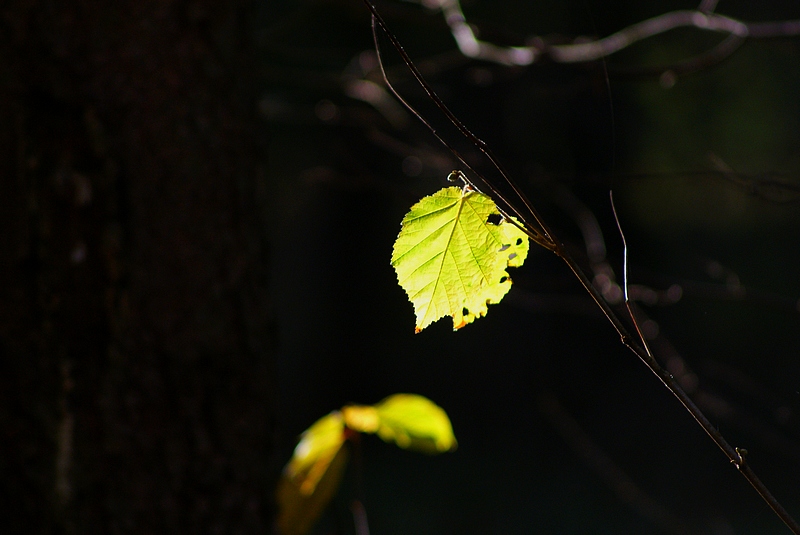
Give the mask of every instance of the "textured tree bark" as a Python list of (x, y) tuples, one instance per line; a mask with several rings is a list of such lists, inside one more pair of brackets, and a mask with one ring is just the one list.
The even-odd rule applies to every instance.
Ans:
[(4, 499), (0, 521), (10, 533), (122, 533), (267, 532), (271, 523), (273, 474), (269, 470), (274, 416), (272, 359), (276, 336), (266, 291), (269, 260), (259, 131), (256, 116), (255, 54), (249, 25), (257, 5), (248, 1), (54, 2), (21, 0), (4, 5), (0, 19), (0, 367), (0, 477)]

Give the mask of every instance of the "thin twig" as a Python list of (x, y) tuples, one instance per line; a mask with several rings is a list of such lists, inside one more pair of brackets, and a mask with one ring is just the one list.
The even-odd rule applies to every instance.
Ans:
[(609, 196), (613, 214), (623, 245), (623, 297), (630, 319), (636, 330), (643, 347), (649, 357), (653, 358), (653, 354), (647, 342), (633, 309), (629, 298), (628, 289), (628, 251), (626, 239), (620, 223), (613, 197), (613, 192), (609, 191)]
[[(632, 351), (661, 381), (678, 400), (778, 516), (795, 535), (800, 535), (800, 525), (789, 514), (757, 476), (745, 459), (744, 450), (731, 446), (681, 387), (672, 375), (662, 367), (650, 353), (631, 336), (624, 324), (578, 264), (569, 254), (565, 247), (555, 236), (535, 209), (510, 178), (484, 142), (478, 138), (452, 113), (424, 79), (394, 35), (390, 31), (370, 0), (363, 0), (372, 14), (373, 32), (377, 52), (379, 53), (375, 24), (380, 26), (418, 82), (437, 106), (462, 134), (466, 137), (490, 160), (523, 203), (538, 228), (550, 247), (546, 247), (560, 257), (575, 275), (620, 336), (622, 343)], [(529, 227), (531, 222), (486, 179), (478, 175), (491, 191), (519, 217), (525, 227)], [(446, 147), (451, 148), (427, 122), (390, 87), (392, 91), (434, 134)], [(386, 77), (381, 62), (381, 70)]]

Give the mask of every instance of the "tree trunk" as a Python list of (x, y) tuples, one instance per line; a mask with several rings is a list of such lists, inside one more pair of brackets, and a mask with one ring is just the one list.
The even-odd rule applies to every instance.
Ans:
[(0, 473), (5, 533), (118, 533), (267, 532), (272, 518), (273, 372), (275, 333), (266, 293), (268, 253), (256, 107), (255, 58), (248, 25), (257, 6), (248, 1), (66, 2), (19, 0), (3, 6), (0, 19), (0, 391)]

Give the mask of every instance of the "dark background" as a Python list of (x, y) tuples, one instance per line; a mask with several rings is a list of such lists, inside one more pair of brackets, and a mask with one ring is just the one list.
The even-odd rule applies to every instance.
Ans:
[[(373, 533), (642, 533), (775, 534), (788, 532), (658, 380), (626, 349), (562, 263), (535, 247), (502, 305), (456, 334), (445, 319), (414, 336), (414, 314), (388, 262), (402, 216), (415, 201), (441, 187), (455, 161), (413, 117), (353, 98), (359, 79), (376, 80), (368, 12), (360, 2), (18, 2), (3, 6), (0, 31), (0, 256), (0, 388), (2, 523), (12, 533), (269, 533), (274, 482), (301, 432), (322, 415), (349, 402), (373, 403), (395, 392), (425, 394), (449, 412), (459, 444), (457, 451), (430, 458), (364, 436), (354, 454), (341, 491), (317, 532), (353, 533), (350, 502), (363, 501)], [(602, 63), (509, 68), (465, 59), (458, 54), (440, 14), (410, 3), (384, 2), (378, 7), (414, 59), (456, 114), (490, 145), (588, 272), (621, 271), (622, 247), (607, 197), (612, 188), (629, 247), (631, 284), (639, 285), (653, 349), (733, 445), (748, 448), (751, 465), (795, 517), (800, 516), (800, 339), (798, 335), (800, 188), (800, 39), (749, 40), (732, 57), (666, 84), (662, 72), (718, 43), (722, 36), (684, 29), (635, 45)], [(463, 4), (467, 16), (493, 43), (520, 44), (529, 34), (564, 43), (576, 35), (601, 36), (665, 11), (697, 7), (689, 2), (471, 2)], [(446, 123), (409, 77), (384, 39), (383, 48), (395, 86), (487, 174), (491, 168)], [(787, 2), (720, 2), (718, 12), (748, 21), (798, 19), (799, 7)], [(588, 257), (580, 229), (592, 216), (602, 231), (609, 255)]]

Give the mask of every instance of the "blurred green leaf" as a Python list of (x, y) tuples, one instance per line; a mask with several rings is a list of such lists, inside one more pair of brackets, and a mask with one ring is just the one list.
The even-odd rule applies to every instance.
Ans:
[(411, 394), (397, 394), (387, 398), (374, 406), (378, 420), (377, 433), (380, 438), (388, 442), (395, 442), (398, 446), (428, 453), (440, 453), (455, 449), (457, 445), (449, 418), (444, 410), (430, 400), (422, 396)]
[(290, 461), (285, 467), (278, 486), (277, 497), (279, 512), (277, 523), (282, 535), (301, 535), (308, 532), (312, 527), (338, 489), (347, 459), (347, 450), (342, 447), (346, 438), (344, 423), (340, 412), (334, 411), (320, 419), (303, 433)]

